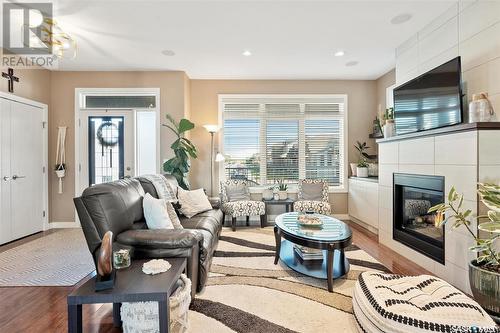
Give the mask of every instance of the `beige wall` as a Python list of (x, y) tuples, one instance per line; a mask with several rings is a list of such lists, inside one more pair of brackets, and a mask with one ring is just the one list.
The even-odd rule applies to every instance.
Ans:
[[(198, 126), (194, 130), (191, 137), (199, 152), (199, 158), (192, 162), (191, 182), (193, 187), (202, 187), (210, 189), (209, 160), (210, 147), (209, 140), (210, 136), (200, 124), (218, 124), (218, 94), (248, 94), (299, 93), (336, 94), (348, 94), (348, 161), (355, 161), (357, 157), (353, 145), (356, 140), (367, 141), (373, 146), (374, 142), (368, 139), (368, 135), (372, 130), (372, 122), (376, 111), (376, 86), (375, 81), (354, 81), (316, 80), (312, 81), (298, 80), (191, 80), (191, 120)], [(331, 197), (335, 214), (347, 214), (347, 194), (333, 194)], [(218, 184), (217, 174), (213, 184)]]
[[(50, 199), (50, 212), (49, 221), (54, 222), (69, 222), (74, 221), (74, 211), (72, 199), (75, 193), (74, 182), (75, 174), (74, 157), (74, 102), (75, 88), (160, 88), (161, 99), (160, 103), (161, 109), (161, 121), (165, 122), (165, 116), (168, 112), (177, 119), (184, 117), (186, 102), (184, 97), (187, 77), (184, 72), (52, 72), (51, 97), (51, 106), (49, 110), (49, 164), (53, 162), (56, 145), (56, 127), (61, 126), (68, 126), (67, 143), (67, 157), (68, 171), (65, 180), (64, 194), (57, 194), (56, 188), (57, 184), (55, 177), (49, 178), (49, 184), (52, 188)], [(169, 146), (173, 139), (172, 135), (164, 126), (161, 130), (160, 155), (162, 160), (172, 155)]]
[(395, 73), (395, 69), (392, 69), (392, 70), (388, 72), (376, 80), (377, 98), (376, 104), (377, 106), (377, 112), (380, 108), (382, 111), (386, 109), (386, 88), (387, 88), (395, 84), (396, 80)]
[[(20, 82), (14, 82), (15, 95), (37, 101), (49, 105), (50, 103), (50, 95), (51, 73), (50, 71), (43, 69), (21, 70), (14, 70), (14, 75), (20, 78)], [(0, 78), (0, 91), (4, 92), (8, 92), (8, 82), (5, 78)], [(2, 72), (6, 72), (8, 68), (4, 67), (0, 67)]]
[[(210, 185), (209, 168), (209, 135), (201, 125), (218, 122), (218, 94), (237, 93), (315, 93), (348, 94), (349, 101), (348, 118), (348, 142), (349, 146), (348, 157), (350, 161), (356, 160), (356, 155), (352, 146), (356, 140), (368, 140), (368, 134), (371, 130), (373, 117), (376, 111), (377, 95), (377, 86), (375, 81), (331, 81), (327, 80), (309, 81), (279, 80), (191, 80), (182, 72), (51, 72), (44, 70), (19, 70), (15, 72), (22, 81), (16, 85), (16, 95), (32, 99), (49, 105), (49, 165), (53, 164), (56, 141), (56, 130), (58, 126), (67, 126), (67, 158), (68, 170), (63, 194), (57, 194), (57, 182), (53, 174), (49, 172), (49, 199), (50, 211), (49, 222), (74, 222), (74, 212), (72, 199), (75, 193), (74, 184), (75, 171), (74, 160), (74, 100), (75, 88), (145, 88), (161, 88), (161, 120), (164, 121), (165, 114), (170, 113), (176, 118), (189, 117), (197, 126), (190, 135), (199, 150), (199, 158), (192, 163), (191, 179), (193, 187), (203, 187), (208, 189)], [(167, 130), (162, 128), (161, 135), (161, 161), (171, 156), (170, 144), (174, 138)], [(347, 194), (332, 194), (331, 199), (336, 214), (347, 214)], [(6, 81), (1, 82), (1, 91), (7, 91)]]

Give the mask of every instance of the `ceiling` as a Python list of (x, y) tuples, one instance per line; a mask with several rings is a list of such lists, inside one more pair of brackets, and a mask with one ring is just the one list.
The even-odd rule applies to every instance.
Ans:
[[(184, 70), (191, 79), (375, 79), (395, 66), (395, 48), (452, 5), (450, 1), (212, 1), (80, 1), (60, 0), (54, 3), (54, 17), (63, 30), (74, 37), (78, 46), (76, 59), (65, 59), (60, 62), (59, 70), (91, 71), (96, 70)], [(400, 14), (412, 14), (412, 19), (399, 25), (390, 24), (391, 19)], [(340, 49), (346, 53), (341, 57), (335, 57), (334, 52)], [(176, 55), (168, 56), (161, 53), (165, 50), (173, 51)], [(244, 49), (251, 51), (252, 56), (242, 56)], [(346, 62), (359, 62), (354, 66), (346, 66)]]

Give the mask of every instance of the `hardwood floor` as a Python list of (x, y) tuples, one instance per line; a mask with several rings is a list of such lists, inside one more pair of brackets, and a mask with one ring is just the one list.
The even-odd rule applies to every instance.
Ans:
[[(32, 333), (41, 332), (67, 332), (67, 314), (66, 297), (72, 290), (91, 277), (90, 274), (78, 284), (72, 287), (0, 287), (0, 332), (28, 332)], [(350, 223), (353, 233), (353, 243), (360, 247), (395, 273), (408, 275), (425, 274), (430, 274), (429, 272), (388, 248), (378, 243), (377, 235), (370, 232), (354, 223)], [(112, 314), (112, 306), (108, 304), (102, 305), (83, 305), (84, 332), (120, 332), (122, 331), (113, 327)], [(4, 251), (56, 231), (52, 230), (40, 233), (0, 247), (0, 252)]]

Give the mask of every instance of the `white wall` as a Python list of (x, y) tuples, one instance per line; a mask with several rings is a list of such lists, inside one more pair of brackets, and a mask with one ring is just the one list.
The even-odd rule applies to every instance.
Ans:
[(381, 143), (379, 147), (380, 159), (379, 202), (379, 236), (380, 242), (402, 254), (426, 269), (465, 291), (470, 291), (467, 277), (468, 261), (473, 258), (467, 247), (473, 243), (464, 230), (451, 231), (448, 224), (445, 233), (445, 266), (423, 255), (392, 239), (393, 209), (393, 185), (392, 178), (394, 172), (413, 174), (438, 175), (445, 177), (445, 193), (447, 194), (452, 186), (465, 195), (465, 205), (473, 210), (473, 214), (477, 214), (477, 201), (475, 193), (477, 177), (477, 132), (465, 132), (456, 134), (405, 140), (393, 142)]
[(401, 84), (455, 57), (460, 55), (462, 59), (462, 79), (464, 83), (464, 91), (469, 99), (473, 98), (471, 94), (485, 91), (489, 94), (495, 110), (500, 113), (500, 1), (461, 1), (454, 2), (449, 9), (428, 25), (397, 48), (396, 53), (396, 84)]

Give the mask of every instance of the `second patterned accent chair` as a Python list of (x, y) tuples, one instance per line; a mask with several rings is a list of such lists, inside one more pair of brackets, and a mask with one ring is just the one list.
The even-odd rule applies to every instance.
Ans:
[(313, 211), (320, 214), (327, 215), (331, 215), (331, 207), (329, 201), (328, 189), (328, 185), (327, 181), (319, 179), (305, 179), (299, 180), (298, 191), (298, 200), (294, 204), (294, 211), (300, 212)]
[(221, 198), (222, 204), (221, 209), (223, 213), (223, 221), (225, 220), (225, 216), (227, 215), (231, 216), (232, 226), (232, 230), (235, 231), (236, 227), (236, 217), (246, 216), (246, 225), (249, 226), (249, 220), (250, 216), (260, 216), (261, 227), (266, 226), (266, 221), (265, 202), (259, 201), (251, 200), (248, 188), (247, 180), (231, 179), (221, 182)]

